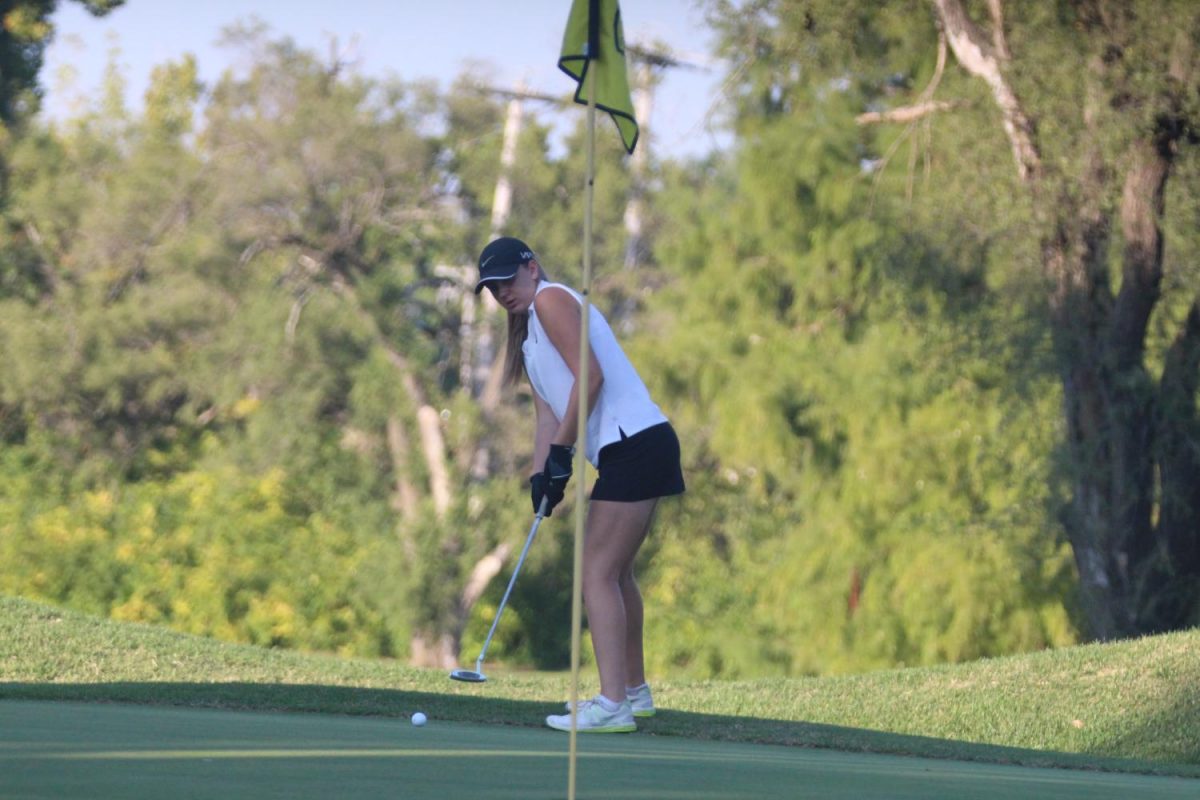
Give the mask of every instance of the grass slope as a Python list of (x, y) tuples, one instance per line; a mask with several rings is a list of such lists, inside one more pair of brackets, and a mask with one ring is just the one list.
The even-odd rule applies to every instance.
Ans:
[[(656, 700), (664, 711), (641, 727), (650, 734), (818, 747), (1021, 764), (1200, 776), (1200, 629), (1121, 643), (1085, 646), (965, 664), (821, 679), (776, 679), (740, 682), (655, 682)], [(351, 714), (406, 715), (419, 708), (435, 719), (536, 726), (568, 695), (568, 678), (562, 674), (506, 673), (492, 666), (489, 683), (474, 685), (451, 682), (443, 671), (415, 669), (390, 661), (339, 658), (223, 643), (149, 626), (118, 623), (17, 599), (0, 597), (0, 699), (88, 700)]]

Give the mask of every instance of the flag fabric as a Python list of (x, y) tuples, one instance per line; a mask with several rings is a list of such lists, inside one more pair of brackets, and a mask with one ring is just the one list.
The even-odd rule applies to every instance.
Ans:
[(610, 114), (618, 129), (627, 152), (632, 153), (636, 145), (639, 133), (631, 99), (625, 60), (625, 42), (618, 0), (573, 0), (558, 63), (559, 68), (579, 83), (573, 99), (578, 103), (587, 105), (585, 78), (589, 69), (595, 69), (595, 101), (598, 108)]

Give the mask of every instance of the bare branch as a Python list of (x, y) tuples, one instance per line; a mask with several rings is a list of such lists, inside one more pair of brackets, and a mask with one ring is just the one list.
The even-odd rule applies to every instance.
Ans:
[(574, 104), (570, 96), (556, 96), (520, 88), (515, 90), (489, 85), (479, 84), (471, 87), (471, 89), (481, 94), (487, 94), (509, 100), (533, 100), (564, 108), (572, 107)]
[[(395, 492), (392, 505), (405, 522), (414, 518), (417, 510), (418, 498), (416, 490), (408, 479), (409, 463), (408, 455), (409, 449), (408, 439), (402, 423), (394, 413), (387, 416), (386, 427), (387, 442), (395, 477)], [(411, 538), (406, 536), (402, 541), (406, 558), (410, 559), (416, 558), (416, 550)]]
[(23, 226), (26, 236), (34, 246), (40, 258), (37, 265), (38, 270), (43, 277), (49, 294), (53, 295), (57, 292), (59, 284), (58, 274), (54, 266), (55, 259), (35, 223), (31, 220), (26, 220)]
[(298, 293), (298, 294), (291, 307), (285, 327), (285, 341), (290, 348), (294, 343), (296, 331), (299, 323), (302, 311), (309, 298), (309, 290), (307, 286)]
[(1015, 93), (1001, 71), (1002, 54), (983, 35), (967, 15), (960, 0), (932, 0), (935, 8), (958, 62), (972, 75), (983, 79), (988, 85), (1001, 112), (1003, 127), (1011, 145), (1019, 177), (1027, 183), (1036, 180), (1041, 171), (1041, 157), (1035, 142), (1033, 126)]
[(943, 75), (947, 58), (947, 38), (944, 30), (939, 29), (938, 34), (938, 46), (937, 59), (934, 73), (929, 82), (921, 94), (919, 100), (922, 102), (932, 100), (934, 94), (939, 85)]
[(947, 46), (945, 32), (939, 29), (937, 62), (934, 73), (915, 104), (885, 111), (875, 112), (866, 112), (856, 117), (856, 123), (862, 125), (884, 123), (910, 123), (936, 112), (950, 110), (962, 104), (958, 101), (932, 101), (933, 97), (944, 73), (947, 54)]
[[(927, 178), (930, 170), (929, 148), (931, 141), (929, 117), (935, 112), (950, 110), (963, 104), (959, 101), (934, 101), (933, 97), (943, 76), (947, 57), (947, 42), (945, 33), (939, 26), (937, 59), (934, 72), (915, 104), (882, 112), (867, 112), (858, 116), (855, 121), (860, 125), (884, 123), (904, 123), (905, 128), (888, 149), (875, 172), (871, 203), (873, 208), (875, 191), (878, 187), (880, 178), (901, 143), (916, 130), (918, 120), (926, 119), (926, 144), (923, 152)], [(917, 141), (914, 137), (910, 142), (910, 156), (906, 187), (906, 197), (911, 201), (916, 159), (919, 149)]]
[(441, 431), (440, 416), (430, 403), (414, 376), (412, 368), (404, 357), (386, 341), (375, 320), (361, 304), (354, 288), (339, 276), (334, 276), (331, 286), (337, 294), (347, 300), (352, 311), (372, 332), (377, 344), (398, 373), (404, 389), (418, 409), (417, 413), (418, 429), (429, 475), (431, 493), (437, 514), (441, 517), (449, 507), (451, 498), (449, 475), (445, 461), (446, 446)]
[(993, 45), (1000, 59), (1007, 62), (1012, 58), (1007, 46), (1004, 30), (1003, 15), (1003, 0), (988, 0), (988, 6), (993, 25)]
[(910, 123), (938, 112), (951, 110), (963, 105), (963, 101), (929, 101), (908, 106), (877, 112), (866, 112), (857, 116), (855, 120), (858, 125), (865, 125), (887, 123)]
[(710, 71), (708, 67), (680, 60), (672, 54), (633, 44), (628, 44), (626, 51), (633, 61), (647, 64), (651, 66), (662, 68), (682, 68), (691, 70)]
[(489, 553), (478, 561), (471, 571), (470, 576), (460, 595), (458, 605), (459, 616), (464, 622), (470, 611), (482, 595), (490, 581), (499, 573), (512, 548), (508, 542), (502, 542)]
[(451, 492), (450, 479), (445, 460), (445, 447), (441, 430), (440, 414), (431, 406), (426, 404), (420, 406), (416, 415), (429, 476), (430, 489), (437, 517), (443, 517), (451, 502)]

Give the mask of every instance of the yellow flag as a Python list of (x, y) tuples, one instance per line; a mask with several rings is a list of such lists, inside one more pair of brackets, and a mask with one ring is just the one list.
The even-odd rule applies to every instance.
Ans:
[(597, 108), (609, 113), (616, 124), (627, 152), (632, 153), (638, 140), (638, 125), (634, 115), (626, 69), (624, 36), (618, 0), (574, 0), (565, 32), (558, 67), (579, 83), (574, 98), (575, 102), (587, 105), (588, 101), (585, 91), (585, 77), (589, 69), (595, 69), (595, 95)]

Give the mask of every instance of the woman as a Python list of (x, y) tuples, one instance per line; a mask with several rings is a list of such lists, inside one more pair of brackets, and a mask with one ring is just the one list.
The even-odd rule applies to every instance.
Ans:
[[(599, 471), (588, 508), (583, 552), (583, 596), (600, 679), (600, 694), (579, 704), (578, 730), (582, 732), (630, 732), (636, 730), (635, 717), (651, 717), (655, 712), (651, 693), (645, 679), (643, 653), (643, 603), (633, 572), (634, 559), (649, 530), (658, 498), (684, 492), (678, 439), (666, 417), (656, 405), (598, 309), (590, 309), (587, 459)], [(531, 498), (535, 513), (545, 500), (547, 516), (562, 499), (572, 472), (573, 445), (577, 440), (579, 397), (581, 297), (564, 285), (550, 282), (533, 251), (519, 239), (504, 237), (491, 242), (480, 255), (477, 294), (486, 286), (508, 313), (509, 330), (504, 376), (510, 384), (527, 375), (533, 390), (536, 418)], [(547, 726), (570, 731), (571, 715), (547, 716)]]

